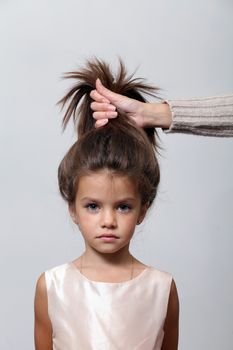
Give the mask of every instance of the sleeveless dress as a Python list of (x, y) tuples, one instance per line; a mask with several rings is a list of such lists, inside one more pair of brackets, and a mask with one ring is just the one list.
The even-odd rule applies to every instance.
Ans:
[(147, 266), (142, 272), (131, 280), (120, 282), (103, 282), (90, 280), (82, 274), (73, 262), (69, 262), (45, 271), (45, 277), (48, 299), (48, 313), (53, 327), (53, 350), (161, 350), (164, 334), (163, 327), (166, 316), (172, 278), (169, 273), (160, 271), (151, 266)]

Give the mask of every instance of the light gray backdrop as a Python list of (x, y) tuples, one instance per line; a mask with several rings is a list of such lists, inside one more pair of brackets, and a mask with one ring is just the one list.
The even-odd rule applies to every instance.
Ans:
[[(1, 169), (0, 174), (1, 228), (0, 261), (1, 265), (0, 332), (0, 348), (6, 350), (20, 349), (29, 350), (33, 349), (33, 304), (35, 283), (39, 275), (45, 270), (73, 259), (83, 253), (84, 245), (80, 235), (71, 222), (65, 205), (59, 196), (57, 186), (57, 167), (65, 152), (75, 139), (71, 126), (63, 136), (60, 128), (62, 116), (55, 104), (65, 91), (68, 85), (60, 80), (61, 73), (75, 68), (93, 55), (106, 60), (116, 67), (118, 54), (122, 57), (131, 72), (138, 66), (138, 75), (163, 88), (162, 98), (180, 98), (201, 97), (233, 92), (233, 4), (231, 0), (160, 1), (66, 0), (20, 0), (0, 0), (0, 35), (1, 45), (0, 86), (1, 111), (0, 140)], [(233, 322), (233, 256), (232, 252), (233, 196), (233, 139), (221, 139), (182, 135), (166, 135), (160, 132), (164, 149), (161, 159), (162, 180), (158, 199), (147, 220), (135, 234), (130, 251), (145, 263), (172, 273), (176, 281), (180, 298), (180, 350), (232, 350)]]

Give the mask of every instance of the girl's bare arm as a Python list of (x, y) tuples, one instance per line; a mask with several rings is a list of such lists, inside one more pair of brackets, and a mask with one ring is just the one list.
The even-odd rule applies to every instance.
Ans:
[(52, 341), (52, 328), (50, 319), (48, 315), (48, 306), (47, 295), (44, 272), (39, 278), (36, 285), (35, 300), (34, 299), (35, 322), (35, 326), (34, 330), (35, 340), (35, 350), (53, 350)]
[(167, 314), (164, 326), (164, 338), (161, 350), (177, 350), (178, 348), (179, 326), (179, 301), (176, 286), (174, 280), (172, 282), (170, 294), (169, 298)]

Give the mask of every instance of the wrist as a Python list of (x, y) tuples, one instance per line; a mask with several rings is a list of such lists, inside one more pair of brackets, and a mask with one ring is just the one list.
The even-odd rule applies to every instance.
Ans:
[(161, 103), (146, 103), (145, 113), (144, 117), (146, 125), (154, 127), (169, 128), (172, 122), (172, 114), (170, 108), (170, 106), (165, 102)]

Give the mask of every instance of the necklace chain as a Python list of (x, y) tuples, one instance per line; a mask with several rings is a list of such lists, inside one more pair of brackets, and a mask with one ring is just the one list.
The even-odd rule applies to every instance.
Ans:
[[(133, 263), (133, 259), (134, 261), (132, 254), (131, 256), (131, 276), (130, 281), (133, 277), (133, 270), (134, 268)], [(80, 271), (82, 274), (82, 266), (83, 254), (81, 257)]]

